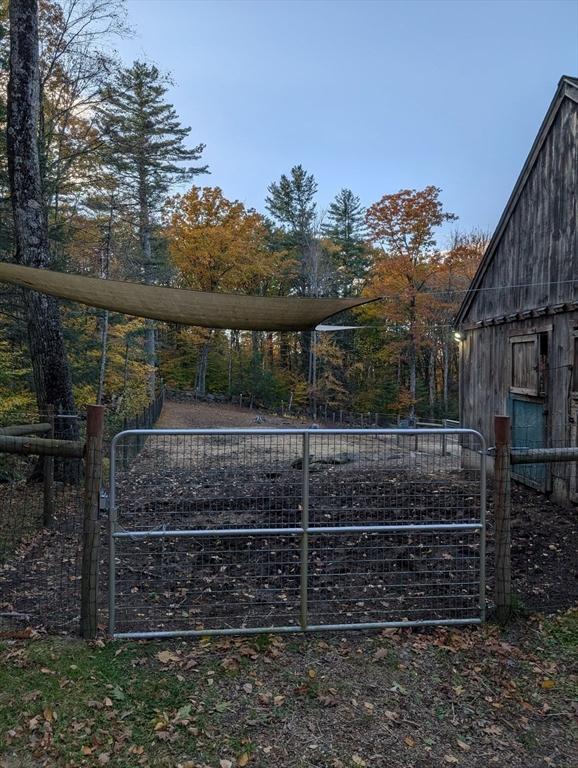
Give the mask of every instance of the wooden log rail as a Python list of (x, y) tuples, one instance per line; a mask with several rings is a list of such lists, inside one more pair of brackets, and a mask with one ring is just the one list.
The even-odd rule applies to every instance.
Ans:
[(36, 424), (17, 425), (0, 428), (0, 435), (16, 436), (20, 436), (36, 434), (44, 434), (52, 431), (52, 425), (49, 423), (40, 423)]
[(79, 441), (72, 441), (53, 439), (26, 437), (0, 434), (0, 453), (8, 453), (22, 455), (57, 456), (68, 458), (82, 458), (84, 454), (84, 443)]
[(556, 463), (555, 462), (578, 461), (578, 446), (574, 447), (556, 448), (540, 448), (532, 449), (511, 447), (510, 456), (510, 460), (511, 464)]

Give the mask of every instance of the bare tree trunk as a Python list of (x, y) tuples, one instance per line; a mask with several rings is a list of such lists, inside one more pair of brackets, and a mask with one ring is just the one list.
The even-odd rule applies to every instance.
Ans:
[(266, 335), (266, 339), (264, 359), (264, 363), (266, 362), (270, 370), (273, 370), (274, 366), (274, 341), (272, 332), (268, 332)]
[(101, 350), (99, 368), (99, 374), (97, 396), (97, 404), (101, 405), (103, 400), (107, 355), (108, 332), (109, 324), (109, 310), (104, 310), (101, 320)]
[(432, 346), (429, 355), (428, 377), (429, 399), (429, 415), (432, 419), (434, 415), (435, 393), (435, 349), (434, 342), (432, 339)]
[(411, 400), (409, 411), (409, 415), (411, 418), (415, 417), (415, 407), (417, 392), (417, 376), (416, 372), (417, 360), (417, 355), (415, 339), (412, 330), (408, 353), (409, 377), (409, 392)]
[(417, 375), (416, 371), (417, 363), (417, 342), (415, 325), (416, 305), (416, 299), (413, 295), (410, 305), (410, 334), (408, 355), (409, 371), (409, 390), (411, 401), (409, 412), (410, 419), (415, 417), (415, 405), (417, 397)]
[(311, 415), (314, 420), (317, 416), (317, 347), (317, 336), (315, 331), (311, 331), (310, 340), (309, 365), (308, 376), (308, 381), (310, 389), (310, 405)]
[[(10, 0), (10, 75), (8, 87), (7, 148), (11, 197), (13, 211), (17, 262), (31, 267), (44, 268), (50, 266), (47, 217), (43, 196), (38, 147), (40, 95), (38, 24), (38, 0)], [(29, 291), (24, 302), (35, 389), (39, 409), (43, 410), (47, 404), (53, 405), (56, 412), (73, 413), (75, 409), (71, 375), (64, 342), (58, 303), (53, 297)], [(56, 437), (77, 438), (78, 429), (75, 419), (56, 419)]]
[(154, 320), (147, 319), (145, 322), (146, 329), (145, 334), (145, 359), (148, 366), (148, 394), (151, 401), (155, 399), (156, 385), (156, 324)]
[(280, 333), (278, 337), (279, 339), (279, 358), (281, 367), (287, 370), (291, 370), (291, 360), (289, 343), (288, 338), (286, 333)]
[(443, 394), (444, 416), (448, 417), (449, 388), (449, 382), (450, 348), (450, 340), (446, 329), (444, 338), (443, 353)]
[[(104, 309), (101, 321), (101, 351), (99, 369), (99, 375), (97, 395), (97, 404), (101, 405), (104, 395), (104, 387), (107, 359), (107, 352), (109, 321), (109, 311)], [(114, 206), (114, 197), (111, 196), (104, 251), (101, 254), (100, 277), (104, 279), (108, 279), (109, 273), (110, 257), (112, 238), (112, 230)]]
[(210, 346), (210, 337), (202, 345), (197, 363), (195, 386), (196, 395), (203, 396), (206, 394), (206, 378), (208, 363), (208, 357)]
[(128, 385), (129, 360), (130, 344), (128, 335), (125, 339), (125, 352), (124, 359), (123, 382), (123, 390), (122, 399), (124, 400), (127, 391)]
[(227, 390), (229, 397), (232, 395), (232, 389), (233, 367), (233, 347), (234, 343), (233, 334), (232, 331), (229, 337), (228, 362), (228, 379)]
[[(154, 279), (152, 254), (151, 231), (149, 204), (146, 177), (142, 169), (139, 173), (139, 234), (146, 282), (150, 284)], [(145, 324), (145, 360), (149, 369), (148, 376), (148, 387), (150, 401), (154, 400), (156, 387), (156, 324), (154, 320), (146, 319)]]

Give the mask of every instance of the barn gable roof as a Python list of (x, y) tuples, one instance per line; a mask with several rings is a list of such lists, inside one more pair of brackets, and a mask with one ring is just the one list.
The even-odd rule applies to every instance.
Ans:
[(559, 82), (557, 90), (544, 119), (505, 208), (473, 279), (469, 289), (464, 298), (455, 319), (456, 326), (465, 321), (466, 316), (488, 269), (507, 226), (538, 157), (562, 103), (567, 97), (578, 104), (578, 78), (564, 75)]

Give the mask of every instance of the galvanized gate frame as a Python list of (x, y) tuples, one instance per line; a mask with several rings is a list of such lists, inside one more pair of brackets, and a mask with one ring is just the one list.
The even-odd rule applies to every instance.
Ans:
[[(486, 443), (482, 434), (475, 430), (458, 428), (446, 429), (298, 429), (232, 428), (228, 429), (172, 429), (126, 430), (114, 435), (110, 449), (109, 545), (109, 636), (114, 639), (135, 639), (260, 634), (379, 629), (401, 627), (463, 625), (480, 624), (485, 621), (486, 607), (486, 577), (485, 570), (486, 546)], [(201, 436), (234, 435), (296, 435), (302, 435), (302, 467), (303, 473), (301, 523), (300, 527), (264, 528), (191, 529), (131, 531), (125, 530), (118, 523), (116, 496), (116, 448), (121, 439), (131, 435), (137, 435), (143, 438), (150, 435), (197, 435)], [(116, 539), (135, 540), (180, 537), (198, 538), (248, 536), (276, 536), (300, 536), (300, 625), (194, 630), (119, 632), (115, 628), (115, 611)], [(471, 436), (479, 440), (480, 476), (480, 508), (478, 521), (470, 523), (315, 526), (309, 525), (309, 461), (310, 437), (324, 434), (401, 436), (448, 435)], [(397, 533), (417, 531), (479, 531), (479, 618), (466, 618), (323, 624), (310, 624), (308, 620), (308, 565), (309, 537), (319, 534), (367, 533)]]

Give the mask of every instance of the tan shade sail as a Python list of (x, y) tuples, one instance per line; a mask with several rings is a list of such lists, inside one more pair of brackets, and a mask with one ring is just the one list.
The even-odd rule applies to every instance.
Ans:
[(344, 310), (367, 303), (369, 299), (355, 298), (338, 299), (328, 298), (267, 297), (201, 292), (81, 276), (10, 264), (0, 263), (0, 282), (10, 283), (39, 292), (88, 305), (131, 315), (175, 323), (212, 328), (275, 331), (295, 331), (310, 330), (327, 318)]

